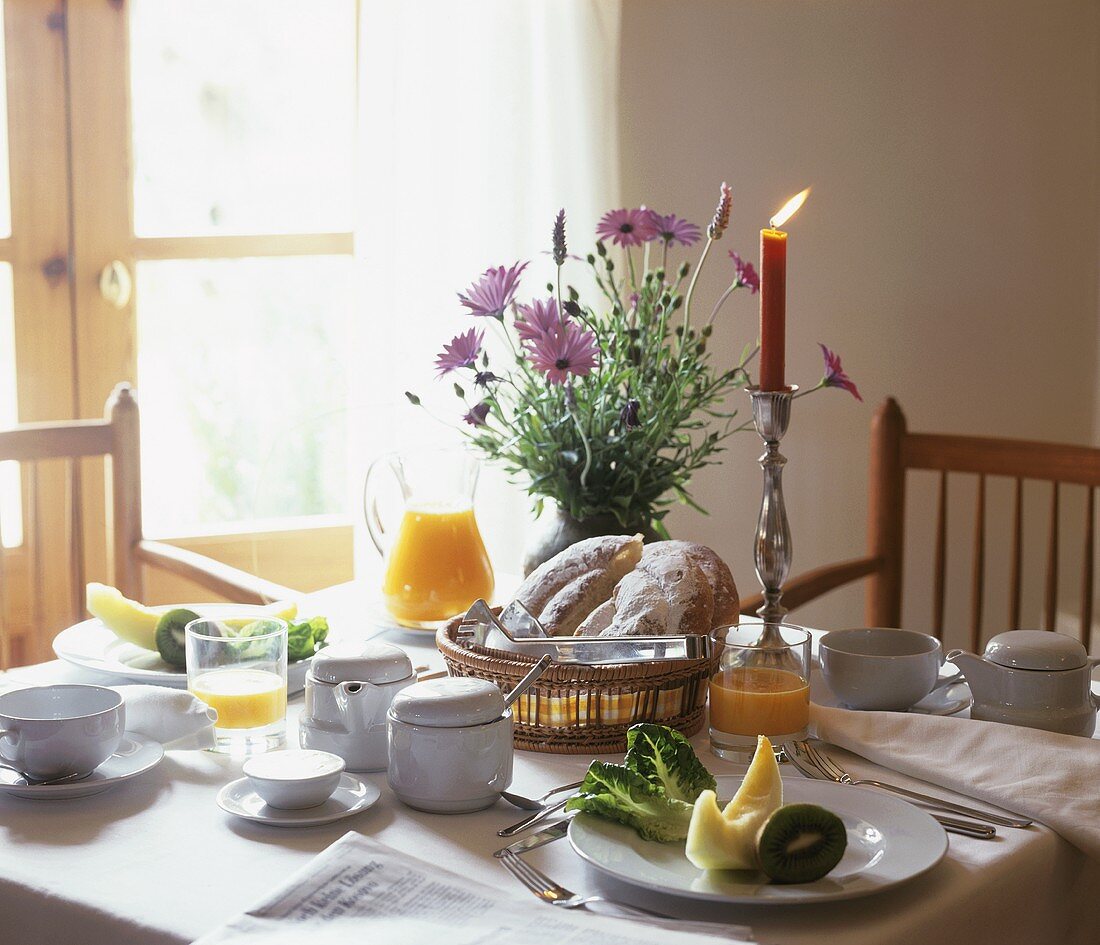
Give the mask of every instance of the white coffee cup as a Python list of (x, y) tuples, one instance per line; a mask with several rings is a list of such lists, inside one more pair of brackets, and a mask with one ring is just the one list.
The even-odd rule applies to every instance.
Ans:
[(0, 695), (0, 761), (36, 779), (49, 779), (89, 774), (117, 750), (125, 730), (125, 709), (122, 695), (114, 690), (100, 686), (67, 684), (34, 687), (11, 691)]
[(819, 647), (820, 664), (826, 683), (841, 702), (852, 709), (905, 711), (929, 694), (937, 683), (939, 669), (944, 659), (940, 641), (930, 635), (915, 631), (886, 628), (854, 628), (829, 632), (822, 637)]

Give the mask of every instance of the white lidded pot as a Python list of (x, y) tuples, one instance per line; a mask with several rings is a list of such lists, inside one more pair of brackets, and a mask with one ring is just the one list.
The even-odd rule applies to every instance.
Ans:
[(997, 635), (988, 642), (983, 657), (957, 649), (951, 651), (946, 658), (957, 665), (965, 677), (973, 697), (971, 718), (1018, 725), (1072, 735), (1091, 736), (1095, 730), (1097, 711), (1100, 701), (1090, 690), (1091, 670), (1100, 660), (1090, 659), (1084, 646), (1073, 638), (1055, 632), (1036, 630), (1014, 630)]
[(513, 765), (513, 715), (498, 687), (489, 681), (465, 677), (447, 677), (419, 682), (397, 694), (389, 711), (389, 785), (400, 800), (412, 808), (439, 813), (461, 813), (490, 807), (511, 784)]
[(313, 659), (305, 681), (305, 707), (299, 723), (299, 741), (302, 748), (331, 752), (344, 759), (347, 770), (357, 772), (381, 771), (387, 767), (387, 712), (396, 694), (415, 683), (416, 677), (409, 656), (397, 646), (377, 641), (355, 644), (339, 644), (322, 650)]

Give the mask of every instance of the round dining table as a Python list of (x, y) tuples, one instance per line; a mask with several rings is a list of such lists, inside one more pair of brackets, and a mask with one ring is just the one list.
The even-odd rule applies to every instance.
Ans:
[[(170, 750), (157, 768), (96, 796), (67, 800), (33, 800), (0, 795), (0, 943), (31, 945), (76, 942), (82, 945), (150, 945), (191, 942), (253, 906), (346, 832), (354, 831), (496, 889), (501, 897), (532, 898), (491, 854), (506, 843), (496, 832), (524, 815), (502, 800), (482, 812), (458, 815), (420, 813), (401, 804), (388, 788), (384, 772), (361, 776), (381, 788), (381, 799), (367, 811), (328, 825), (286, 829), (239, 819), (219, 809), (215, 799), (220, 787), (241, 776), (241, 761), (207, 751)], [(930, 871), (902, 885), (862, 899), (808, 905), (735, 907), (679, 899), (627, 886), (596, 872), (574, 854), (566, 839), (524, 854), (527, 860), (566, 887), (682, 917), (750, 925), (759, 943), (871, 945), (1059, 945), (1100, 942), (1100, 865), (1043, 825), (1023, 830), (1001, 829), (993, 842), (950, 834), (948, 855)], [(302, 601), (301, 612), (328, 616), (334, 639), (378, 637), (406, 649), (415, 665), (444, 669), (431, 634), (379, 629), (371, 617), (373, 592), (362, 585), (346, 584), (312, 594)], [(516, 751), (513, 791), (531, 796), (582, 777), (592, 757)], [(93, 671), (54, 661), (0, 674), (0, 683), (118, 682)], [(705, 763), (716, 775), (741, 773), (745, 770), (710, 753), (705, 729), (691, 740)], [(288, 743), (296, 746), (302, 695), (291, 696), (288, 717)], [(836, 753), (859, 774), (879, 770), (852, 755)], [(929, 790), (928, 786), (891, 772), (893, 782)], [(967, 804), (968, 799), (937, 788), (934, 792)]]

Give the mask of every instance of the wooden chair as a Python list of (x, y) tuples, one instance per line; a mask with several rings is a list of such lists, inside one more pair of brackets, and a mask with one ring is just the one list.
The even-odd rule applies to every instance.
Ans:
[[(1081, 580), (1080, 637), (1087, 647), (1092, 626), (1095, 548), (1095, 492), (1100, 483), (1100, 449), (1024, 440), (908, 432), (905, 417), (895, 399), (889, 398), (876, 410), (871, 427), (867, 555), (862, 557), (821, 567), (789, 580), (784, 589), (783, 603), (792, 610), (852, 581), (868, 577), (865, 601), (865, 625), (895, 627), (901, 624), (906, 478), (908, 470), (939, 471), (933, 574), (932, 627), (937, 638), (943, 636), (947, 550), (948, 476), (952, 472), (978, 475), (970, 585), (970, 647), (976, 650), (981, 646), (986, 549), (986, 478), (992, 475), (1014, 479), (1008, 613), (1010, 628), (1019, 627), (1022, 582), (1023, 486), (1027, 479), (1051, 483), (1043, 620), (1044, 629), (1053, 630), (1057, 615), (1059, 570), (1059, 504), (1063, 486), (1083, 486), (1086, 493)], [(743, 613), (754, 613), (761, 600), (745, 601)]]
[[(23, 424), (0, 433), (0, 460), (19, 461), (23, 471), (24, 539), (20, 557), (30, 605), (24, 622), (34, 634), (51, 636), (65, 625), (51, 626), (59, 614), (72, 623), (84, 617), (85, 539), (81, 495), (81, 463), (88, 458), (103, 457), (105, 464), (108, 580), (130, 598), (143, 599), (143, 566), (158, 568), (191, 580), (221, 597), (240, 603), (261, 603), (298, 596), (297, 592), (201, 555), (144, 537), (142, 527), (138, 405), (130, 384), (117, 385), (107, 401), (104, 420), (82, 420)], [(55, 519), (62, 513), (68, 563), (67, 599), (59, 609), (56, 600), (47, 601), (54, 621), (43, 617), (42, 589), (46, 580), (53, 588), (60, 585), (45, 573), (39, 525), (43, 518), (39, 464), (54, 460), (64, 461), (64, 510), (57, 509), (52, 502), (45, 508), (45, 517)], [(12, 644), (6, 605), (10, 596), (8, 558), (14, 549), (0, 549), (0, 667), (11, 666)]]

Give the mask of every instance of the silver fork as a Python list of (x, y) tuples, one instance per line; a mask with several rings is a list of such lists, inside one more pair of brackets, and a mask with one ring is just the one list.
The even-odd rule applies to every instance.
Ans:
[(538, 898), (553, 905), (567, 909), (580, 908), (592, 903), (603, 903), (613, 906), (625, 914), (647, 919), (657, 918), (676, 922), (678, 927), (696, 926), (708, 929), (713, 935), (715, 928), (744, 937), (751, 936), (752, 931), (750, 927), (718, 923), (681, 920), (669, 915), (625, 904), (600, 896), (581, 896), (558, 884), (510, 850), (503, 850), (499, 859), (506, 869)]
[(941, 798), (916, 792), (899, 786), (873, 779), (855, 779), (822, 751), (817, 748), (808, 740), (793, 743), (797, 750), (801, 750), (807, 760), (835, 782), (845, 784), (874, 786), (951, 812), (987, 822), (1010, 827), (1023, 828), (1031, 825), (1033, 821), (1005, 811), (1005, 816), (955, 803)]

